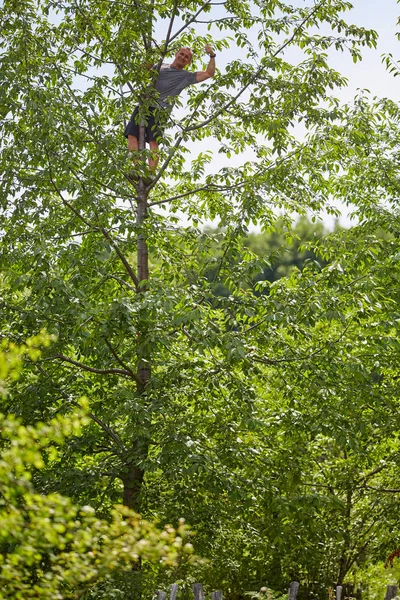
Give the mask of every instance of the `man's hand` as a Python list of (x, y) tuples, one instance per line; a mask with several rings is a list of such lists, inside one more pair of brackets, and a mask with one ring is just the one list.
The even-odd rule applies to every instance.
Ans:
[(205, 47), (205, 52), (210, 55), (216, 54), (215, 53), (212, 48), (210, 44), (207, 44)]

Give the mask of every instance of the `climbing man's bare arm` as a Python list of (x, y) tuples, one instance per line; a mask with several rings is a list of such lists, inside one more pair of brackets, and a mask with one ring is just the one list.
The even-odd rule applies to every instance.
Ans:
[(210, 60), (208, 65), (205, 71), (201, 71), (196, 73), (196, 81), (201, 82), (213, 77), (215, 73), (215, 54), (211, 46), (208, 43), (205, 48), (206, 53), (210, 55)]

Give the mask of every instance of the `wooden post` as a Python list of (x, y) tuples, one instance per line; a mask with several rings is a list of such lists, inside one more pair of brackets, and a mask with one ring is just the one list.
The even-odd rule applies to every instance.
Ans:
[(171, 590), (170, 600), (176, 600), (178, 591), (178, 584), (173, 584)]
[(385, 598), (385, 600), (391, 600), (395, 598), (397, 594), (397, 586), (395, 585), (388, 585), (387, 588)]
[(293, 582), (291, 582), (289, 590), (288, 599), (289, 600), (296, 600), (297, 595), (299, 587), (299, 583), (295, 581)]
[(158, 596), (157, 600), (166, 600), (166, 592), (162, 591), (160, 591), (158, 592)]
[(222, 593), (222, 591), (216, 591), (212, 593), (212, 600), (223, 600)]
[(194, 600), (204, 600), (203, 588), (202, 584), (198, 583), (193, 584)]
[(336, 587), (336, 600), (341, 600), (342, 596), (343, 587), (339, 585), (337, 586)]

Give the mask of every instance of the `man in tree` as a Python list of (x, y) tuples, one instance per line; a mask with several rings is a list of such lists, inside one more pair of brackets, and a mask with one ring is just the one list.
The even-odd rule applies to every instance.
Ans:
[[(176, 54), (172, 64), (162, 64), (154, 87), (158, 93), (158, 98), (150, 107), (149, 113), (146, 118), (145, 131), (145, 140), (149, 143), (151, 154), (149, 161), (149, 171), (155, 171), (159, 158), (158, 152), (159, 142), (162, 138), (162, 130), (160, 123), (161, 110), (167, 113), (171, 111), (173, 106), (171, 99), (178, 96), (187, 86), (204, 81), (214, 76), (215, 70), (215, 53), (208, 43), (205, 47), (205, 52), (209, 55), (210, 61), (205, 71), (191, 72), (184, 69), (192, 62), (192, 51), (188, 48), (181, 48)], [(139, 151), (139, 126), (138, 121), (139, 107), (136, 107), (126, 128), (124, 134), (128, 141), (128, 151), (133, 152)]]

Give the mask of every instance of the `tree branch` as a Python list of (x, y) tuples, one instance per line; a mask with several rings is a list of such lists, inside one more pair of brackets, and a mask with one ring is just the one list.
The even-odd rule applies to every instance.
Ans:
[(117, 353), (115, 349), (111, 343), (107, 338), (103, 338), (109, 348), (114, 357), (117, 361), (123, 368), (124, 369), (131, 374), (131, 377), (137, 381), (137, 376), (124, 362)]
[(178, 30), (174, 35), (170, 37), (169, 42), (170, 43), (171, 42), (183, 32), (190, 24), (194, 22), (199, 15), (207, 6), (212, 4), (211, 0), (207, 0), (200, 8), (195, 15)]
[(164, 200), (156, 201), (152, 202), (148, 204), (149, 207), (166, 203), (170, 202), (174, 200), (182, 198), (192, 194), (195, 194), (201, 191), (223, 191), (227, 188), (220, 188), (212, 184), (211, 185), (207, 185), (182, 193)]
[(110, 275), (108, 276), (112, 279), (114, 279), (125, 286), (130, 290), (136, 293), (137, 293), (137, 289), (132, 286), (127, 282), (123, 279), (115, 275)]
[(398, 494), (400, 493), (400, 489), (395, 489), (377, 488), (372, 486), (366, 485), (362, 487), (364, 488), (362, 489), (367, 489), (372, 490), (378, 492), (387, 493)]
[(111, 369), (103, 369), (92, 367), (68, 357), (62, 354), (58, 354), (50, 358), (63, 360), (63, 361), (71, 364), (85, 371), (105, 375), (110, 374), (123, 375), (136, 380), (136, 376), (132, 372), (131, 370), (110, 368)]
[(178, 5), (178, 0), (174, 0), (174, 3), (172, 11), (172, 16), (171, 16), (169, 24), (166, 38), (163, 50), (162, 53), (164, 57), (166, 54), (170, 40), (171, 33), (176, 14), (176, 10)]
[(52, 187), (60, 198), (63, 204), (69, 208), (75, 215), (78, 218), (90, 229), (92, 229), (92, 225), (73, 207), (73, 205), (64, 198), (61, 192), (53, 179), (50, 158), (48, 155), (46, 147), (45, 150), (48, 159), (49, 167), (49, 176)]
[(129, 263), (117, 244), (113, 239), (105, 228), (100, 228), (104, 236), (109, 242), (112, 246), (123, 264), (128, 274), (132, 280), (135, 286), (137, 291), (139, 287), (139, 280)]
[[(84, 11), (82, 11), (78, 5), (74, 5), (77, 11), (86, 22), (91, 29), (98, 40), (100, 41), (102, 48), (107, 48), (111, 59), (114, 64), (121, 75), (125, 80), (132, 94), (136, 91), (135, 90), (130, 82), (128, 78), (126, 78), (121, 66), (119, 62), (112, 56), (114, 54), (110, 50), (109, 46), (102, 37), (96, 30), (93, 24)], [(142, 50), (135, 44), (138, 51)]]
[(363, 482), (365, 482), (381, 472), (389, 466), (388, 464), (388, 460), (389, 460), (398, 454), (399, 453), (395, 453), (386, 459), (385, 463), (380, 465), (362, 477), (360, 479), (358, 483), (360, 484)]
[[(87, 415), (91, 419), (103, 429), (115, 443), (118, 446), (125, 452), (126, 451), (122, 442), (118, 435), (113, 431), (113, 429), (92, 413), (88, 411)], [(55, 385), (62, 396), (66, 400), (73, 405), (79, 408), (82, 408), (80, 404), (72, 399), (55, 383), (50, 375), (43, 368), (40, 364), (36, 363), (34, 364), (40, 372), (51, 381), (53, 385)]]
[[(241, 181), (231, 185), (219, 186), (216, 184), (205, 185), (190, 191), (185, 192), (179, 195), (174, 196), (164, 200), (156, 201), (149, 203), (149, 207), (162, 204), (202, 191), (222, 192), (241, 188), (247, 185), (247, 181)], [(261, 169), (254, 174), (253, 179), (257, 177), (263, 177), (266, 172), (278, 167), (300, 153), (303, 147), (301, 147), (294, 150), (285, 156), (270, 163), (265, 169), (263, 173)], [(167, 165), (164, 163), (160, 170), (164, 170)], [(175, 149), (180, 145), (176, 143), (174, 149)], [(167, 158), (168, 162), (171, 158)], [(160, 178), (157, 175), (157, 180)], [(179, 141), (180, 144), (182, 137)]]
[[(181, 134), (179, 135), (172, 148), (170, 149), (169, 154), (159, 170), (156, 176), (148, 187), (147, 189), (150, 190), (158, 181), (163, 173), (166, 169), (173, 157), (176, 149), (179, 147), (183, 139), (185, 132), (189, 130), (183, 129)], [(191, 114), (191, 118), (195, 115), (201, 103), (210, 91), (211, 87), (208, 87), (192, 113)]]
[[(96, 228), (97, 231), (101, 231), (104, 236), (114, 249), (124, 266), (127, 272), (134, 284), (137, 292), (139, 285), (139, 281), (132, 268), (124, 255), (115, 241), (110, 235), (106, 228)], [(92, 228), (91, 224), (74, 208), (72, 204), (65, 199), (52, 178), (51, 171), (50, 161), (49, 160), (50, 180), (52, 185), (54, 189), (58, 195), (61, 199), (64, 205), (68, 207), (76, 216), (84, 222), (87, 227)]]

